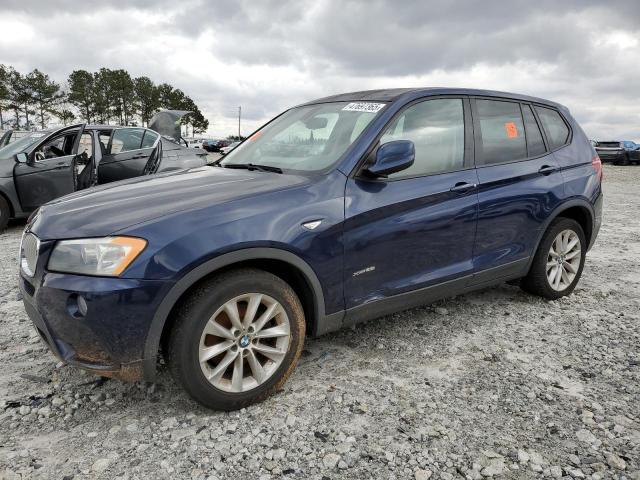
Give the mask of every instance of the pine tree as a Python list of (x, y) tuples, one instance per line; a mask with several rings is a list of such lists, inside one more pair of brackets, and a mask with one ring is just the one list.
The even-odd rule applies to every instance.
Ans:
[(55, 113), (56, 108), (64, 98), (64, 94), (60, 90), (60, 85), (50, 80), (49, 76), (36, 69), (29, 73), (24, 79), (27, 91), (30, 96), (30, 103), (35, 107), (41, 128), (45, 129), (50, 119), (50, 114)]
[(94, 85), (94, 77), (91, 73), (84, 70), (76, 70), (71, 73), (68, 79), (69, 90), (68, 97), (68, 101), (80, 111), (80, 115), (86, 122), (90, 123), (95, 113)]
[(9, 100), (9, 88), (8, 84), (9, 80), (9, 68), (2, 64), (0, 64), (0, 130), (4, 130), (4, 119), (3, 114), (7, 104)]
[(153, 115), (158, 109), (160, 104), (158, 88), (154, 84), (148, 77), (139, 77), (134, 80), (135, 90), (135, 94), (137, 102), (138, 112), (143, 126), (148, 123)]

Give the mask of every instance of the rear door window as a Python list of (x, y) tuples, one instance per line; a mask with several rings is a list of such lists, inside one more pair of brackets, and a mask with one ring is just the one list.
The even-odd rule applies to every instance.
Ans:
[(552, 109), (543, 107), (536, 106), (535, 108), (544, 128), (552, 150), (559, 148), (567, 143), (570, 136), (570, 132), (569, 128), (558, 112)]
[(505, 101), (477, 99), (476, 106), (480, 131), (480, 141), (477, 147), (480, 163), (487, 165), (520, 160), (527, 158), (527, 150), (522, 116), (519, 103)]
[(140, 149), (144, 133), (144, 129), (130, 128), (129, 128), (115, 130), (112, 139), (111, 154), (116, 154), (138, 149)]
[(526, 131), (526, 137), (528, 156), (531, 157), (542, 155), (546, 151), (542, 135), (530, 105), (522, 105), (522, 109), (523, 113)]

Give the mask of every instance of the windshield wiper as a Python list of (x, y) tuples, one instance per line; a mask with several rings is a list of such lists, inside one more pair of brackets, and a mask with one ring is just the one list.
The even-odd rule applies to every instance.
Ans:
[(227, 164), (221, 165), (227, 168), (246, 169), (251, 171), (254, 170), (276, 173), (282, 174), (283, 172), (281, 168), (272, 166), (255, 164), (251, 163), (243, 164)]

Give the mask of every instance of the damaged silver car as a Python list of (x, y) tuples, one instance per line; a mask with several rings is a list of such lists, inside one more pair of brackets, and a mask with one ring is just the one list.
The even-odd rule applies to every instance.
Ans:
[(207, 155), (202, 149), (188, 148), (180, 137), (180, 123), (183, 116), (189, 113), (181, 111), (163, 111), (156, 114), (149, 124), (149, 128), (78, 124), (58, 129), (33, 132), (0, 148), (0, 232), (11, 218), (23, 218), (40, 206), (58, 197), (97, 185), (157, 173), (203, 166), (207, 164)]

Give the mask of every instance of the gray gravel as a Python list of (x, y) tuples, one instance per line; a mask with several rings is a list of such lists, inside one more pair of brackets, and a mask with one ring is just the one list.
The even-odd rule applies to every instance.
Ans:
[(640, 478), (640, 194), (640, 167), (605, 167), (605, 224), (594, 249), (589, 253), (582, 280), (572, 297), (549, 303), (505, 285), (400, 313), (308, 342), (299, 367), (280, 393), (256, 406), (234, 413), (207, 411), (190, 400), (163, 371), (157, 384), (124, 384), (114, 380), (104, 381), (58, 363), (39, 341), (23, 310), (16, 285), (18, 244), (22, 225), (14, 224), (0, 239), (0, 478), (183, 478), (202, 479), (269, 478), (330, 479), (343, 478), (476, 479), (498, 475), (515, 478)]

